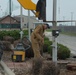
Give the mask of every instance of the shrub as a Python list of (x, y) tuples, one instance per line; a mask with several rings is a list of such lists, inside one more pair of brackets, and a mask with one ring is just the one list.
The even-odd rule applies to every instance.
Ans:
[(23, 30), (24, 35), (28, 35), (28, 30)]
[(70, 51), (68, 47), (67, 49), (67, 47), (60, 44), (58, 44), (59, 48), (58, 49), (58, 58), (61, 59), (65, 59), (70, 57)]
[[(59, 59), (65, 59), (70, 57), (70, 52), (69, 48), (68, 48), (65, 46), (61, 44), (56, 44), (58, 45), (58, 49), (57, 54)], [(46, 38), (44, 42), (43, 51), (44, 52), (49, 52), (47, 53), (51, 54), (52, 57), (52, 48), (51, 44), (52, 46), (52, 41), (50, 41)]]
[[(57, 53), (58, 59), (65, 59), (70, 57), (70, 51), (68, 47), (67, 49), (67, 47), (60, 44), (58, 44), (58, 48), (59, 46)], [(52, 56), (52, 47), (50, 45), (48, 48), (48, 54), (49, 52)]]
[(52, 46), (48, 46), (48, 52), (52, 57)]
[(48, 46), (49, 45), (45, 44), (43, 46), (43, 51), (44, 53), (48, 51)]
[[(2, 30), (4, 31), (0, 31), (0, 40), (3, 40), (3, 36), (10, 36), (14, 38), (16, 40), (18, 40), (20, 37), (20, 30), (14, 30), (8, 31)], [(28, 35), (28, 30), (23, 30), (23, 34), (24, 32), (23, 36)]]
[(49, 40), (46, 36), (44, 39), (45, 41), (48, 40), (49, 42)]
[(5, 31), (0, 31), (0, 40), (1, 40), (4, 38), (2, 37), (7, 35), (7, 32)]
[(52, 43), (53, 42), (49, 41), (49, 39), (45, 37), (44, 40), (43, 51), (44, 52), (48, 52), (48, 47), (52, 45)]
[(9, 32), (11, 33), (7, 35), (9, 35), (15, 39), (16, 40), (20, 38), (20, 31), (18, 30), (13, 30)]

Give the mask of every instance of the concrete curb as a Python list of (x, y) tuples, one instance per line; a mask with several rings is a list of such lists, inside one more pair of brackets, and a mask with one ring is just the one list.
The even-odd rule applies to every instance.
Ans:
[(2, 61), (0, 61), (0, 63), (2, 66), (6, 74), (7, 75), (15, 75), (15, 73), (11, 71), (11, 69), (7, 67), (7, 65)]

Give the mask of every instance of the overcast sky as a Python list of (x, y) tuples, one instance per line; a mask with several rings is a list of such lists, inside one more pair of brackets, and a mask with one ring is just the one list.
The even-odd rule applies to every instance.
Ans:
[[(75, 18), (76, 14), (76, 0), (57, 0), (57, 20), (65, 20), (63, 19), (67, 20), (71, 20), (71, 18), (72, 16), (74, 20), (76, 20), (76, 16)], [(53, 0), (46, 0), (47, 2), (47, 8), (45, 9), (47, 9), (46, 13), (47, 17), (47, 20), (52, 20), (52, 14), (53, 10), (52, 12), (53, 8)], [(5, 12), (7, 6), (7, 2), (10, 0), (0, 0), (0, 7), (1, 5), (0, 10), (1, 11), (0, 14), (1, 12), (0, 17), (3, 13), (4, 12)], [(15, 9), (17, 10), (12, 11), (12, 15), (19, 15), (20, 14), (20, 10), (19, 9)], [(12, 0), (14, 4), (15, 5), (16, 5), (20, 6), (17, 0)], [(27, 10), (24, 10), (25, 13), (22, 14), (27, 15), (28, 15), (27, 12)], [(31, 0), (36, 4), (38, 0)]]

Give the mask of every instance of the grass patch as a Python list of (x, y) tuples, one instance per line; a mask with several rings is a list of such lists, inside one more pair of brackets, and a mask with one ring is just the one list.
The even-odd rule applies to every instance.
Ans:
[(61, 34), (63, 34), (71, 36), (76, 36), (76, 32), (61, 32)]
[(45, 31), (50, 32), (52, 31), (52, 29), (48, 29)]

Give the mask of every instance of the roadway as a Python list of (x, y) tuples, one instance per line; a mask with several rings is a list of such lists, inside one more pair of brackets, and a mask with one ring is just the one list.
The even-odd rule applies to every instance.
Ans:
[[(69, 35), (60, 34), (57, 38), (57, 42), (64, 45), (65, 46), (66, 46), (72, 51), (70, 52), (76, 55), (76, 37), (74, 36), (67, 36)], [(45, 32), (45, 36), (46, 36), (50, 39), (48, 40), (52, 40), (52, 36), (51, 32)]]

